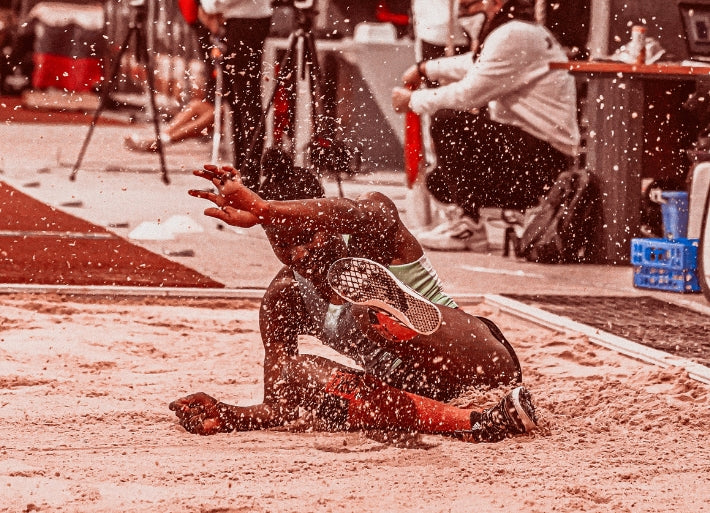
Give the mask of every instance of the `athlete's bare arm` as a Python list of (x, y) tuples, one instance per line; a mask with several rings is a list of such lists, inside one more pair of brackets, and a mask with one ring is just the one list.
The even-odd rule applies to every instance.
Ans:
[(265, 292), (259, 314), (259, 324), (264, 350), (264, 398), (262, 403), (246, 406), (226, 404), (202, 392), (189, 395), (171, 402), (169, 407), (176, 415), (181, 425), (190, 433), (209, 435), (222, 432), (256, 430), (279, 426), (298, 418), (299, 398), (293, 392), (304, 386), (291, 375), (290, 368), (301, 359), (298, 352), (298, 336), (310, 332), (310, 319), (304, 311), (299, 291), (289, 268), (284, 268), (274, 278)]
[(375, 192), (365, 194), (355, 200), (343, 198), (323, 198), (288, 201), (267, 201), (242, 184), (238, 171), (229, 165), (220, 167), (205, 165), (203, 170), (194, 171), (195, 175), (210, 180), (217, 189), (218, 193), (202, 190), (189, 190), (191, 196), (209, 200), (220, 208), (206, 208), (205, 214), (219, 219), (228, 224), (246, 228), (259, 224), (265, 227), (295, 227), (308, 232), (320, 231), (352, 235), (361, 244), (384, 244), (389, 246), (390, 261), (384, 263), (404, 263), (414, 261), (422, 256), (423, 251), (416, 239), (402, 223), (394, 203), (385, 195)]

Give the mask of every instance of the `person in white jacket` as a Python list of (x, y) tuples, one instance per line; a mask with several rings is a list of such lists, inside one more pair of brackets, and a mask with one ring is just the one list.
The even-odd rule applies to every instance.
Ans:
[(271, 0), (200, 0), (199, 20), (221, 44), (223, 53), (224, 87), (223, 92), (225, 101), (229, 102), (232, 112), (234, 159), (233, 163), (242, 169), (244, 183), (253, 190), (258, 189), (260, 178), (260, 165), (263, 148), (263, 138), (259, 137), (253, 150), (249, 153), (249, 148), (253, 135), (263, 114), (262, 103), (262, 63), (264, 43), (270, 29), (272, 12)]
[(461, 9), (470, 15), (476, 13), (486, 18), (482, 31), (480, 52), (417, 63), (404, 72), (403, 82), (410, 86), (426, 79), (446, 84), (433, 89), (394, 88), (392, 95), (393, 108), (400, 113), (410, 109), (420, 114), (431, 114), (448, 110), (469, 111), (467, 127), (440, 126), (441, 133), (432, 138), (445, 140), (437, 150), (440, 165), (427, 176), (427, 187), (437, 200), (461, 206), (465, 217), (445, 229), (422, 234), (419, 241), (428, 249), (457, 250), (470, 249), (473, 240), (479, 242), (482, 228), (479, 211), (482, 206), (522, 210), (534, 206), (560, 172), (570, 166), (577, 153), (580, 137), (577, 119), (576, 89), (574, 79), (566, 71), (549, 69), (550, 62), (568, 60), (565, 51), (545, 26), (534, 23), (534, 0), (461, 0)]

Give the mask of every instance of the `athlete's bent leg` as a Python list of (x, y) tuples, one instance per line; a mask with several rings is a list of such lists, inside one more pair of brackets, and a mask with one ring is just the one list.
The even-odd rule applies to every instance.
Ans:
[(512, 347), (495, 324), (487, 319), (473, 316), (459, 309), (439, 306), (442, 317), (442, 324), (433, 335), (416, 335), (412, 337), (397, 337), (398, 333), (389, 330), (392, 337), (382, 332), (388, 328), (382, 326), (381, 320), (366, 307), (356, 306), (352, 310), (367, 337), (406, 360), (415, 360), (419, 363), (421, 372), (425, 374), (444, 391), (450, 391), (449, 397), (454, 397), (466, 388), (473, 387), (503, 387), (522, 383), (522, 372), (518, 359)]
[(332, 288), (343, 298), (353, 304), (353, 313), (360, 322), (360, 329), (372, 340), (405, 360), (414, 360), (426, 370), (433, 382), (441, 382), (443, 391), (450, 389), (460, 392), (462, 387), (483, 385), (493, 387), (520, 382), (522, 377), (518, 360), (512, 348), (492, 321), (472, 316), (459, 309), (434, 304), (402, 283), (384, 266), (364, 258), (343, 258), (332, 264), (328, 271), (328, 280)]
[(301, 360), (298, 366), (292, 369), (293, 383), (299, 383), (299, 402), (305, 407), (314, 411), (332, 429), (379, 429), (449, 435), (473, 442), (495, 442), (511, 436), (528, 432), (535, 428), (537, 420), (529, 391), (519, 386), (509, 393), (494, 407), (484, 410), (472, 408), (460, 408), (394, 388), (373, 376), (346, 368), (317, 357), (307, 361)]
[(317, 357), (306, 360), (301, 359), (290, 373), (293, 384), (299, 384), (300, 403), (306, 408), (313, 410), (332, 429), (381, 429), (435, 433), (449, 433), (471, 429), (470, 415), (473, 410), (454, 407), (438, 401), (408, 393), (390, 386), (375, 377)]

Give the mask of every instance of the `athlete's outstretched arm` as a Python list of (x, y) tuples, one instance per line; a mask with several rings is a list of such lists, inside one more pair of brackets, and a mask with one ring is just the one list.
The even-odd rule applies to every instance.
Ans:
[(267, 201), (242, 184), (238, 171), (230, 166), (217, 167), (212, 165), (205, 165), (203, 170), (194, 171), (195, 175), (210, 180), (217, 189), (218, 193), (202, 190), (189, 190), (191, 196), (209, 200), (220, 208), (207, 208), (204, 214), (220, 219), (229, 224), (245, 228), (260, 224), (264, 226), (298, 226), (305, 230), (347, 233), (364, 229), (371, 230), (383, 230), (399, 221), (396, 209), (389, 198), (379, 193), (372, 193), (361, 199), (357, 200), (342, 198), (322, 198), (287, 201)]

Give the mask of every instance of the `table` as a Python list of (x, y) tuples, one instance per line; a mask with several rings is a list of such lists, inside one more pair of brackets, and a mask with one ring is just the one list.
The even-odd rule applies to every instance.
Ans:
[[(337, 88), (334, 99), (336, 115), (342, 128), (365, 147), (365, 160), (385, 168), (402, 168), (404, 116), (394, 111), (391, 102), (391, 91), (396, 85), (400, 85), (402, 73), (416, 60), (413, 42), (406, 38), (385, 42), (344, 38), (336, 40), (320, 39), (314, 41), (321, 68), (326, 66), (328, 56), (336, 60)], [(289, 38), (267, 38), (264, 50), (264, 99), (269, 97), (273, 88), (275, 74), (274, 65), (280, 59), (280, 55), (289, 45)], [(297, 136), (304, 139), (296, 142), (296, 152), (310, 141), (310, 119), (307, 115), (304, 119), (295, 120)], [(268, 140), (273, 131), (273, 119), (268, 117), (266, 126)], [(308, 94), (306, 89), (299, 96), (301, 102)], [(267, 140), (267, 146), (272, 142)]]
[(585, 61), (551, 63), (551, 69), (565, 69), (585, 80), (587, 89), (584, 113), (587, 123), (585, 166), (599, 178), (601, 192), (602, 226), (597, 235), (597, 259), (602, 263), (621, 264), (630, 262), (630, 239), (639, 236), (642, 178), (652, 176), (655, 169), (667, 174), (675, 166), (681, 167), (687, 159), (684, 152), (694, 140), (694, 132), (683, 129), (686, 125), (680, 105), (695, 88), (696, 82), (704, 77), (710, 79), (710, 67), (667, 63), (644, 65), (633, 65), (616, 62)]

